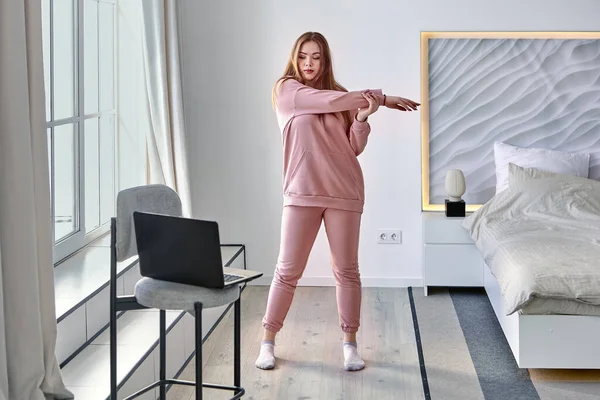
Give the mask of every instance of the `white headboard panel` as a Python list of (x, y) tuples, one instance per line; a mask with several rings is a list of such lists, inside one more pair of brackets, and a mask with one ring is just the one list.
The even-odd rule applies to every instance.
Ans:
[(467, 181), (467, 192), (463, 198), (469, 204), (483, 204), (494, 196), (496, 183), (493, 153), (493, 142), (500, 141), (523, 147), (535, 147), (591, 154), (590, 177), (600, 180), (600, 33), (561, 34), (579, 37), (547, 37), (553, 34), (475, 34), (450, 33), (446, 34), (424, 34), (423, 41), (425, 81), (424, 86), (424, 160), (424, 207), (443, 204), (446, 197), (444, 185), (446, 171), (456, 168), (463, 170)]

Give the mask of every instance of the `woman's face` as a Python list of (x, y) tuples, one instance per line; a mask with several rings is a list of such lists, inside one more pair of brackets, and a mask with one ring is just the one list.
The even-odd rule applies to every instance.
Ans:
[(312, 41), (306, 41), (301, 47), (298, 56), (298, 68), (301, 72), (302, 76), (306, 82), (310, 82), (319, 76), (321, 65), (321, 50), (318, 44)]

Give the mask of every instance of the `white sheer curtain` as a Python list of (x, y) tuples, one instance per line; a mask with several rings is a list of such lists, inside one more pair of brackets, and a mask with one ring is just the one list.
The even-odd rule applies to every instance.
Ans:
[(48, 398), (64, 399), (73, 397), (64, 386), (55, 353), (57, 330), (55, 309), (48, 160), (45, 120), (45, 98), (42, 55), (41, 4), (39, 0), (0, 0), (0, 400), (42, 400)]
[(148, 98), (148, 106), (151, 122), (148, 137), (148, 183), (162, 183), (177, 191), (182, 201), (184, 215), (191, 216), (191, 200), (186, 148), (186, 136), (184, 122), (182, 90), (176, 0), (142, 0), (143, 22), (143, 36), (145, 79)]

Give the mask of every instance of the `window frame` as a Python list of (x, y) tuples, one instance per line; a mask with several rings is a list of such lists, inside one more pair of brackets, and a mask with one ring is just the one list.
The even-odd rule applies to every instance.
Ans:
[[(110, 228), (110, 221), (106, 221), (86, 234), (85, 173), (85, 141), (86, 137), (85, 124), (88, 119), (98, 119), (98, 138), (101, 133), (101, 118), (109, 115), (113, 115), (114, 130), (113, 145), (114, 150), (112, 168), (112, 199), (115, 203), (118, 184), (118, 159), (117, 155), (118, 131), (118, 76), (117, 72), (118, 60), (118, 45), (117, 0), (73, 0), (74, 30), (74, 81), (75, 85), (73, 117), (54, 120), (55, 103), (54, 98), (54, 4), (55, 0), (47, 0), (49, 5), (49, 71), (50, 98), (45, 100), (50, 102), (49, 109), (51, 114), (47, 116), (46, 127), (50, 157), (49, 162), (51, 189), (51, 204), (53, 261), (55, 265), (77, 252), (90, 243), (108, 232)], [(113, 5), (113, 41), (112, 108), (105, 110), (101, 110), (100, 99), (98, 98), (98, 111), (89, 114), (85, 114), (85, 10), (86, 2), (94, 2), (98, 4), (98, 11), (100, 3), (107, 3)], [(73, 125), (74, 131), (76, 153), (75, 158), (75, 209), (76, 229), (57, 243), (55, 239), (55, 226), (56, 222), (55, 209), (56, 200), (55, 191), (54, 160), (55, 160), (54, 145), (55, 127)], [(96, 17), (98, 22), (96, 26), (98, 30), (96, 51), (100, 52), (100, 12)], [(98, 191), (99, 210), (102, 209), (101, 190)], [(101, 163), (100, 144), (100, 139), (98, 145), (98, 162)], [(100, 72), (98, 78), (98, 97), (100, 95)], [(101, 67), (100, 57), (98, 57), (98, 71)]]

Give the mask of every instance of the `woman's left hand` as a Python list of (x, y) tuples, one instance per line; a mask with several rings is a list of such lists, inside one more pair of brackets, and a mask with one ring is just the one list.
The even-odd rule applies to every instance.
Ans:
[(379, 101), (373, 93), (369, 92), (365, 92), (367, 93), (362, 93), (363, 97), (368, 101), (369, 105), (366, 109), (359, 109), (358, 114), (357, 112), (356, 119), (360, 122), (364, 122), (367, 120), (368, 116), (374, 113), (378, 110), (379, 106)]

